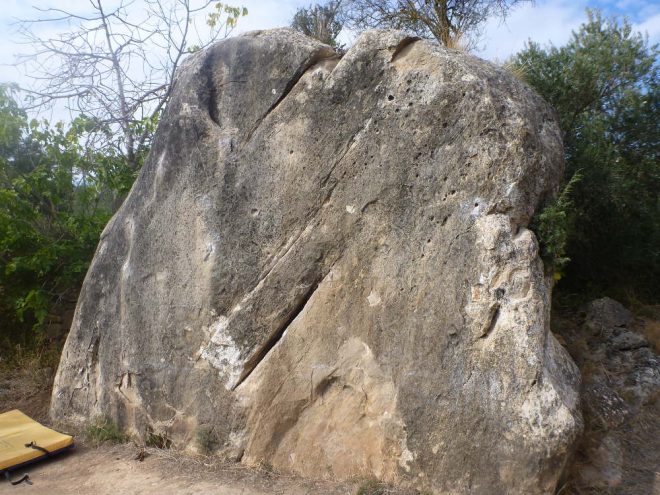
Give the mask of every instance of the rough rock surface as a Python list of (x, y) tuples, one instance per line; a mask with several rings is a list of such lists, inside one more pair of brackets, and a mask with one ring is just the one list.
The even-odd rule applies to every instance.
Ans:
[(583, 376), (581, 391), (585, 425), (585, 431), (578, 445), (577, 451), (567, 470), (563, 493), (570, 495), (596, 494), (637, 495), (658, 493), (658, 468), (660, 464), (660, 358), (644, 335), (638, 331), (646, 322), (635, 320), (630, 312), (618, 302), (608, 298), (603, 298), (591, 302), (577, 315), (554, 322), (580, 368)]
[(151, 154), (128, 198), (103, 233), (85, 282), (55, 383), (51, 414), (57, 419), (77, 423), (106, 414), (137, 435), (164, 434), (178, 447), (191, 446), (200, 425), (220, 439), (226, 455), (313, 477), (367, 476), (444, 493), (551, 493), (582, 422), (577, 404), (578, 372), (570, 358), (549, 332), (549, 291), (533, 234), (525, 228), (538, 203), (555, 189), (563, 167), (561, 137), (551, 108), (510, 74), (476, 58), (395, 32), (366, 32), (341, 60), (330, 48), (286, 29), (233, 37), (191, 57), (179, 75), (173, 97), (160, 124)]

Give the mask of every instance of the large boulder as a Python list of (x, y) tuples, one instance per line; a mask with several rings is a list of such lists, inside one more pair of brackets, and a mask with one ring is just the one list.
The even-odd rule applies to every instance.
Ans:
[(83, 423), (97, 416), (108, 416), (135, 435), (165, 435), (177, 448), (194, 445), (196, 431), (213, 432), (228, 456), (312, 477), (366, 476), (443, 493), (548, 493), (553, 490), (581, 424), (577, 403), (578, 371), (549, 331), (550, 287), (544, 276), (535, 237), (526, 227), (537, 205), (556, 189), (563, 167), (561, 136), (553, 112), (539, 97), (506, 71), (471, 56), (395, 32), (366, 32), (341, 59), (328, 47), (289, 30), (273, 30), (231, 38), (191, 57), (180, 73), (148, 159), (128, 198), (104, 231), (81, 293), (54, 387), (52, 416), (68, 423)]

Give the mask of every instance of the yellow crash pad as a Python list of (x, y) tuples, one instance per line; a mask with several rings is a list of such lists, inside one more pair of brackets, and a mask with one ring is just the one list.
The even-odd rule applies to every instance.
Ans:
[[(48, 428), (33, 420), (18, 410), (13, 410), (0, 415), (0, 472), (6, 471), (69, 447), (73, 446), (73, 436), (62, 434)], [(41, 450), (25, 446), (31, 443), (46, 450), (49, 454)]]

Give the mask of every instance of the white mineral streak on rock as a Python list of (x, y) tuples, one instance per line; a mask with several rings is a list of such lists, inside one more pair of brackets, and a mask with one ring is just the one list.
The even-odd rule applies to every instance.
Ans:
[(377, 306), (381, 303), (381, 299), (378, 293), (371, 291), (367, 298), (370, 307)]
[(407, 448), (406, 443), (406, 438), (401, 438), (400, 445), (401, 453), (399, 457), (399, 464), (406, 472), (410, 471), (409, 463), (413, 461), (415, 457), (413, 453)]
[(219, 371), (219, 376), (225, 380), (225, 387), (230, 390), (234, 387), (238, 380), (242, 371), (244, 362), (241, 358), (241, 352), (231, 337), (227, 332), (228, 318), (224, 316), (218, 316), (214, 322), (209, 326), (208, 331), (212, 335), (209, 344), (200, 350), (201, 357), (210, 363), (215, 369)]
[(567, 428), (571, 428), (575, 427), (575, 418), (571, 411), (564, 405), (563, 400), (552, 385), (544, 382), (532, 393), (527, 398), (522, 405), (521, 410), (521, 415), (528, 423), (528, 427), (532, 430), (534, 434), (540, 437), (544, 437), (552, 434), (552, 431), (561, 431)]

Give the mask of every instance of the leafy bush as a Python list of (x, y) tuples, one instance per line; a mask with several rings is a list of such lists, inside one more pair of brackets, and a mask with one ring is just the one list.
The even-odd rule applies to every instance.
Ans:
[(47, 122), (28, 121), (26, 115), (16, 104), (9, 87), (0, 85), (0, 206), (0, 329), (0, 355), (11, 355), (16, 344), (26, 349), (37, 347), (43, 339), (43, 330), (47, 315), (60, 302), (77, 294), (97, 244), (101, 231), (132, 184), (135, 175), (120, 154), (113, 154), (107, 149), (102, 153), (94, 149), (94, 143), (86, 143), (87, 131), (96, 124), (83, 117), (77, 117), (68, 128), (60, 123), (52, 126)]
[(218, 448), (219, 444), (219, 440), (217, 435), (213, 427), (207, 426), (199, 426), (196, 431), (196, 444), (199, 452), (205, 455), (208, 455), (214, 452)]
[(650, 46), (647, 38), (633, 32), (629, 22), (603, 18), (598, 12), (589, 12), (589, 20), (576, 32), (565, 46), (543, 48), (532, 42), (508, 63), (557, 110), (563, 131), (567, 166), (565, 176), (566, 184), (579, 173), (580, 180), (572, 182), (559, 199), (542, 210), (533, 223), (546, 256), (554, 260), (565, 276), (557, 288), (592, 295), (628, 290), (649, 301), (658, 301), (657, 285), (660, 278), (660, 161), (660, 143), (657, 124), (660, 120), (660, 102), (658, 87), (657, 45)]
[(545, 264), (546, 272), (553, 275), (556, 282), (563, 277), (565, 267), (570, 260), (566, 255), (569, 232), (574, 228), (574, 218), (572, 214), (573, 205), (571, 197), (572, 188), (581, 178), (579, 170), (563, 188), (559, 195), (548, 203), (534, 218), (531, 227), (541, 241), (541, 255)]

